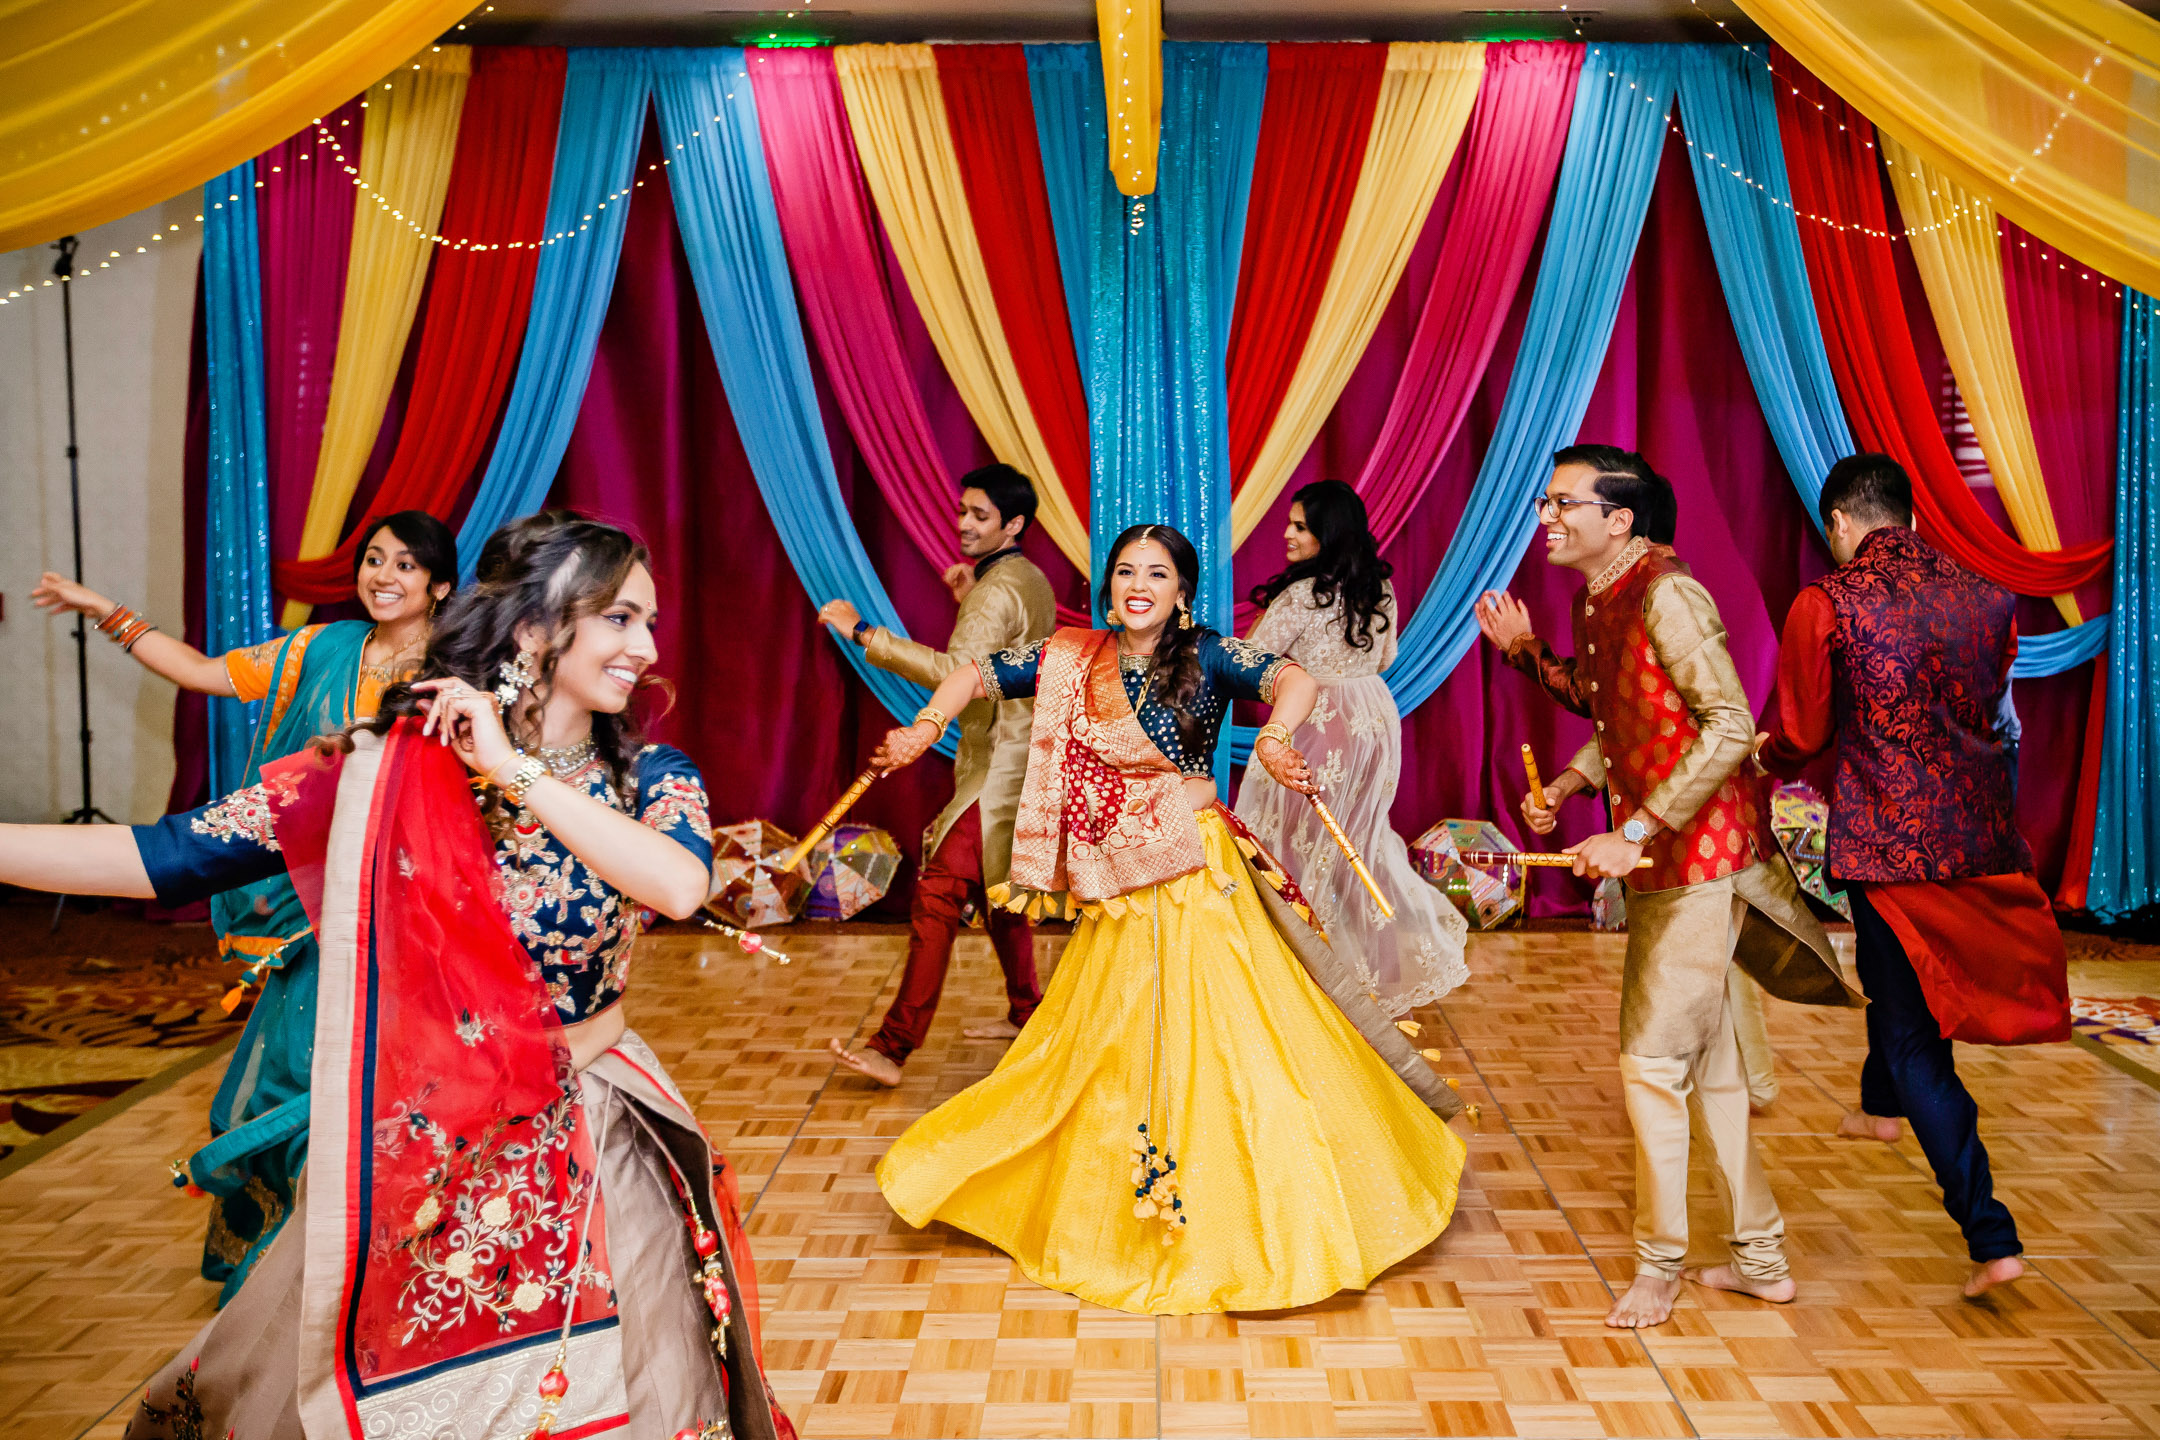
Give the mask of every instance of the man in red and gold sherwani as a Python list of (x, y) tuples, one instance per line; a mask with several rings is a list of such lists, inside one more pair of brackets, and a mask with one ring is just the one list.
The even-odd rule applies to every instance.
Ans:
[(1593, 719), (1597, 733), (1548, 789), (1548, 806), (1526, 795), (1524, 817), (1539, 834), (1553, 829), (1552, 807), (1576, 792), (1608, 790), (1616, 829), (1572, 846), (1578, 875), (1621, 877), (1631, 888), (1620, 1023), (1622, 1093), (1637, 1142), (1636, 1277), (1605, 1321), (1616, 1328), (1658, 1325), (1670, 1317), (1688, 1246), (1687, 1191), (1692, 1108), (1711, 1149), (1712, 1169), (1731, 1218), (1731, 1264), (1686, 1273), (1698, 1282), (1783, 1304), (1796, 1293), (1782, 1249), (1783, 1222), (1750, 1136), (1748, 1094), (1726, 986), (1735, 963), (1774, 996), (1806, 1004), (1859, 1005), (1767, 824), (1767, 806), (1750, 756), (1753, 722), (1714, 601), (1670, 549), (1675, 507), (1671, 486), (1638, 455), (1609, 446), (1579, 445), (1556, 453), (1554, 475), (1537, 503), (1551, 562), (1579, 570), (1588, 582), (1573, 603), (1576, 656), (1562, 660), (1531, 631), (1527, 610), (1504, 594), (1481, 597), (1477, 613), (1482, 631), (1561, 705)]
[(2024, 1272), (2015, 1221), (1993, 1193), (1988, 1155), (1977, 1131), (1978, 1110), (1955, 1071), (1952, 1040), (2005, 1046), (2065, 1040), (2071, 1032), (2064, 943), (2014, 820), (2012, 768), (1994, 727), (2016, 649), (2012, 595), (1956, 565), (1912, 530), (1911, 483), (1901, 466), (1884, 455), (1847, 456), (1832, 468), (1818, 503), (1837, 570), (1799, 593), (1787, 619), (1780, 652), (1778, 720), (1761, 747), (1762, 762), (1775, 773), (1792, 775), (1834, 745), (1836, 765), (1827, 842), (1828, 869), (1852, 899), (1859, 978), (1871, 1001), (1859, 1117), (1847, 1116), (1842, 1135), (1896, 1140), (1899, 1116), (1909, 1120), (1966, 1240), (1974, 1268), (1964, 1287), (1970, 1297)]

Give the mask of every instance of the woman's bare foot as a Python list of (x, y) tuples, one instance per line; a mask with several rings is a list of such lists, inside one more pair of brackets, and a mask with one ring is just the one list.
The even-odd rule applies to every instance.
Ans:
[(1836, 1133), (1840, 1138), (1855, 1139), (1871, 1139), (1887, 1143), (1896, 1143), (1902, 1137), (1902, 1125), (1900, 1119), (1872, 1116), (1862, 1112), (1848, 1112), (1840, 1118)]
[(843, 1065), (887, 1088), (898, 1087), (903, 1076), (901, 1066), (880, 1052), (868, 1048), (850, 1052), (839, 1039), (829, 1039), (827, 1046)]
[(2019, 1256), (2007, 1256), (1976, 1265), (1962, 1287), (1964, 1296), (1969, 1299), (1978, 1297), (1994, 1287), (2017, 1279), (2025, 1273), (2027, 1267)]
[(963, 1027), (963, 1037), (970, 1039), (1015, 1039), (1020, 1033), (1019, 1027), (1004, 1018), (987, 1024)]
[(1637, 1275), (1626, 1292), (1616, 1301), (1605, 1320), (1606, 1326), (1614, 1328), (1648, 1328), (1663, 1324), (1668, 1320), (1681, 1286), (1678, 1280), (1663, 1280), (1653, 1276)]
[(1776, 1304), (1787, 1304), (1796, 1296), (1797, 1284), (1789, 1275), (1774, 1282), (1751, 1281), (1728, 1264), (1713, 1267), (1695, 1268), (1683, 1272), (1683, 1278), (1704, 1287), (1744, 1294)]

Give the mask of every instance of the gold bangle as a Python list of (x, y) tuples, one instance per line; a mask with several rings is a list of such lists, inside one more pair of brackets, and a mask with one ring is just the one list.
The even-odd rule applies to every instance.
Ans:
[(537, 758), (526, 757), (507, 782), (500, 787), (512, 806), (522, 807), (532, 786), (548, 774), (546, 765)]
[(936, 727), (937, 735), (941, 738), (951, 719), (933, 706), (925, 705), (916, 713), (911, 724), (917, 724), (928, 721)]
[(1292, 733), (1287, 727), (1277, 722), (1269, 722), (1258, 729), (1255, 741), (1256, 746), (1260, 740), (1273, 739), (1290, 748), (1295, 748)]

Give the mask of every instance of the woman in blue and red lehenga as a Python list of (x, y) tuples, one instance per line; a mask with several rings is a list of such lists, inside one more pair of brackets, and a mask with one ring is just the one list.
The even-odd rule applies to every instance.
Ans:
[(651, 1051), (624, 1024), (620, 1002), (641, 906), (685, 917), (706, 897), (712, 841), (700, 776), (679, 750), (639, 744), (625, 714), (653, 659), (654, 589), (640, 545), (610, 526), (552, 513), (513, 523), (488, 542), (477, 585), (455, 597), (437, 622), (418, 681), (392, 688), (372, 726), (265, 767), (260, 782), (205, 808), (142, 828), (0, 827), (0, 881), (71, 892), (188, 898), (288, 872), (320, 939), (311, 1145), (295, 1214), (227, 1307), (150, 1383), (130, 1437), (561, 1437), (617, 1434), (791, 1440), (759, 1365), (754, 1277), (729, 1175)]

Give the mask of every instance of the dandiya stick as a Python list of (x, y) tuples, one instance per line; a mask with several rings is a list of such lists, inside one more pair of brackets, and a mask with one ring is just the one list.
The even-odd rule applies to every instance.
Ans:
[(881, 772), (872, 766), (862, 771), (839, 799), (791, 851), (774, 863), (782, 871), (792, 870), (803, 861), (817, 843), (829, 836), (852, 806), (880, 776)]
[(1549, 810), (1551, 805), (1543, 784), (1532, 746), (1525, 742), (1520, 749), (1531, 796), (1540, 810)]
[(1318, 794), (1310, 793), (1307, 797), (1330, 836), (1342, 851), (1384, 917), (1391, 920), (1394, 916), (1393, 908), (1382, 893), (1361, 855)]
[[(1518, 864), (1526, 866), (1561, 867), (1572, 867), (1576, 856), (1562, 853), (1518, 851), (1467, 850), (1457, 852), (1458, 858), (1469, 865), (1499, 865)], [(1636, 863), (1635, 869), (1649, 868), (1653, 862), (1645, 856)]]

